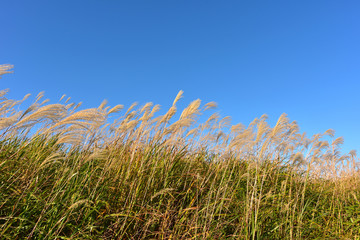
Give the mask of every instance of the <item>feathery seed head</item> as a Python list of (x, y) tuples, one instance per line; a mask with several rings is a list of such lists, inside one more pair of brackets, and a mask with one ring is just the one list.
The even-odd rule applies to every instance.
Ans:
[(183, 111), (180, 117), (180, 119), (188, 118), (192, 118), (200, 114), (199, 108), (202, 100), (198, 99), (189, 104)]
[(205, 105), (205, 110), (204, 108), (205, 111), (211, 109), (217, 108), (217, 103), (215, 102), (210, 102), (206, 104)]
[(108, 102), (106, 99), (104, 99), (98, 108), (99, 110), (103, 110), (106, 105)]
[(331, 136), (329, 137), (334, 137), (335, 135), (335, 130), (331, 129), (327, 129), (329, 130), (325, 131), (324, 135)]
[(1, 75), (8, 73), (10, 73), (13, 71), (8, 71), (14, 67), (15, 66), (8, 64), (2, 64), (4, 65), (0, 65), (0, 77), (1, 79)]
[(109, 110), (107, 114), (117, 113), (118, 112), (122, 110), (124, 106), (122, 105), (117, 105), (115, 106)]
[(182, 98), (183, 92), (184, 91), (180, 90), (177, 95), (173, 102), (173, 106), (175, 106), (178, 101)]

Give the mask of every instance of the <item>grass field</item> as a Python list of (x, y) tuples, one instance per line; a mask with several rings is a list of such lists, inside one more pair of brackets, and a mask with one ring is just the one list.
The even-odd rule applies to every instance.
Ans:
[[(47, 104), (40, 93), (35, 102), (27, 109), (20, 111), (18, 106), (27, 98), (18, 101), (7, 99), (5, 89), (0, 94), (0, 239), (360, 239), (360, 180), (356, 153), (341, 154), (342, 138), (335, 138), (332, 130), (310, 137), (300, 133), (296, 122), (290, 122), (286, 115), (281, 115), (275, 126), (269, 126), (265, 116), (254, 120), (249, 126), (231, 125), (229, 118), (222, 118), (215, 112), (203, 123), (198, 120), (201, 114), (212, 111), (216, 104), (210, 103), (202, 105), (200, 100), (195, 100), (182, 110), (179, 118), (174, 120), (177, 111), (176, 104), (182, 96), (181, 90), (166, 114), (158, 116), (159, 106), (148, 103), (141, 107), (132, 106), (124, 111), (122, 106), (108, 107), (104, 101), (98, 108), (79, 110), (79, 106), (62, 98), (58, 104)], [(0, 65), (0, 76), (12, 69), (10, 65)], [(113, 116), (117, 119), (109, 123), (109, 116)]]

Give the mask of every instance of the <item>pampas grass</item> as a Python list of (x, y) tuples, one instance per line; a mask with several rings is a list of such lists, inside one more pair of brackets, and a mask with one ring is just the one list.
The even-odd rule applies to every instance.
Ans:
[[(69, 103), (70, 97), (63, 103), (47, 104), (47, 100), (42, 101), (44, 94), (40, 93), (33, 104), (23, 112), (17, 110), (28, 97), (18, 101), (5, 98), (7, 91), (3, 90), (0, 95), (0, 239), (360, 239), (360, 184), (358, 160), (355, 150), (345, 155), (341, 151), (342, 138), (335, 138), (335, 132), (331, 130), (309, 137), (300, 132), (296, 122), (291, 122), (285, 114), (281, 115), (273, 128), (268, 124), (266, 114), (246, 126), (242, 124), (232, 124), (229, 117), (222, 117), (215, 111), (204, 123), (200, 122), (201, 115), (216, 108), (216, 103), (212, 102), (202, 105), (200, 100), (192, 101), (181, 113), (179, 119), (173, 119), (178, 111), (176, 104), (182, 98), (183, 92), (179, 92), (165, 115), (155, 116), (161, 106), (148, 103), (138, 108), (136, 102), (121, 115), (122, 105), (110, 107), (105, 100), (96, 108), (78, 110), (80, 104)], [(12, 65), (0, 65), (0, 75), (11, 72)]]

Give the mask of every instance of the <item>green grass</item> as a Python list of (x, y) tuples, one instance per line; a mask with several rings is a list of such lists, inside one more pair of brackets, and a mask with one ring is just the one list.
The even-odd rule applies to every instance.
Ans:
[(21, 139), (3, 140), (0, 144), (1, 151), (0, 162), (0, 234), (3, 239), (197, 239), (355, 239), (360, 237), (360, 205), (359, 176), (353, 176), (348, 179), (328, 180), (308, 179), (288, 166), (273, 159), (257, 162), (250, 159), (237, 160), (230, 157), (221, 160), (204, 152), (190, 153), (186, 148), (182, 149), (171, 148), (161, 145), (150, 145), (133, 153), (123, 146), (93, 154), (79, 150), (67, 151), (54, 140), (34, 138), (29, 140)]

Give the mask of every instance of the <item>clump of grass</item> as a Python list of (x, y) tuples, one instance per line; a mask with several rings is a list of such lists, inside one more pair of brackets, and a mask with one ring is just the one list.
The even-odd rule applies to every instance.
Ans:
[[(202, 105), (200, 100), (196, 100), (183, 110), (178, 120), (172, 120), (177, 112), (176, 104), (183, 95), (180, 90), (168, 112), (161, 116), (156, 116), (159, 106), (148, 103), (137, 109), (135, 103), (114, 121), (109, 123), (109, 116), (116, 114), (123, 109), (122, 105), (108, 107), (104, 101), (98, 108), (78, 110), (79, 104), (67, 103), (49, 104), (42, 100), (43, 94), (39, 94), (33, 104), (23, 112), (17, 111), (18, 107), (27, 97), (20, 101), (7, 99), (5, 90), (1, 93), (0, 108), (0, 235), (2, 239), (356, 239), (360, 237), (360, 179), (358, 173), (358, 159), (354, 151), (344, 155), (339, 154), (343, 138), (335, 138), (333, 130), (309, 138), (299, 132), (296, 122), (290, 122), (286, 115), (281, 115), (274, 127), (269, 126), (264, 115), (246, 127), (241, 124), (231, 125), (229, 117), (222, 118), (215, 112), (203, 123), (199, 122), (199, 115), (215, 107), (215, 102)], [(0, 75), (10, 71), (11, 66), (0, 66)]]

